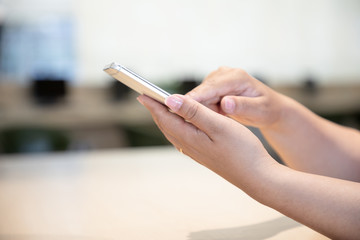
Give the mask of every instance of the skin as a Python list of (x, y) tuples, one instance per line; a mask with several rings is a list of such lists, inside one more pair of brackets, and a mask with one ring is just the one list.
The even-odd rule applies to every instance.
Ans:
[(187, 94), (217, 112), (229, 116), (243, 124), (259, 128), (267, 140), (278, 153), (287, 166), (302, 171), (356, 181), (360, 181), (360, 136), (359, 131), (332, 123), (316, 115), (297, 102), (272, 90), (242, 70), (223, 67), (210, 74), (200, 86)]
[[(317, 116), (298, 103), (270, 89), (240, 69), (221, 68), (207, 76), (203, 83), (185, 96), (181, 95), (173, 95), (167, 98), (165, 106), (146, 96), (141, 96), (137, 99), (148, 109), (159, 128), (174, 146), (193, 159), (221, 176), (244, 191), (260, 203), (267, 205), (333, 239), (357, 239), (360, 234), (360, 186), (359, 182), (360, 148), (360, 135), (358, 131), (333, 124)], [(271, 158), (258, 139), (243, 124), (254, 126), (259, 128), (272, 146), (276, 149), (287, 165), (281, 165)]]

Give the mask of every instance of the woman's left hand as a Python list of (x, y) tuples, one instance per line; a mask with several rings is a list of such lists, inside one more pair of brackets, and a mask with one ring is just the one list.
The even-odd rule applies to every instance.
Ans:
[(231, 119), (215, 112), (187, 96), (179, 95), (172, 95), (165, 100), (167, 107), (146, 96), (141, 95), (138, 99), (151, 113), (156, 124), (166, 137), (176, 148), (196, 161), (220, 175), (237, 186), (243, 189), (250, 186), (254, 179), (259, 176), (277, 163), (269, 155), (257, 137), (252, 132), (242, 125)]

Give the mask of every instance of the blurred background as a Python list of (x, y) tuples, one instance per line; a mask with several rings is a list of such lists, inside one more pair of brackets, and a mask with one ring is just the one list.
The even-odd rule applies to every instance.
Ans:
[(315, 112), (333, 121), (359, 129), (360, 114), (360, 0), (191, 0), (173, 1), (155, 0), (151, 1), (139, 0), (126, 1), (118, 0), (0, 0), (0, 154), (64, 151), (87, 151), (92, 150), (168, 144), (157, 129), (146, 110), (135, 101), (136, 94), (106, 75), (102, 70), (106, 64), (115, 61), (126, 66), (172, 93), (185, 93), (201, 82), (206, 75), (220, 66), (241, 67), (276, 90), (296, 99)]

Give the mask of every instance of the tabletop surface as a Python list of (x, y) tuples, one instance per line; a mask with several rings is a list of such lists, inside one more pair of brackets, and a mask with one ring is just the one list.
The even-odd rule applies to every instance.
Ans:
[(56, 240), (60, 239), (81, 240), (108, 240), (113, 239), (136, 240), (225, 240), (292, 239), (328, 239), (318, 233), (253, 200), (243, 192), (214, 173), (181, 154), (171, 147), (157, 147), (153, 148), (139, 148), (89, 152), (7, 156), (0, 156), (0, 239), (23, 240)]

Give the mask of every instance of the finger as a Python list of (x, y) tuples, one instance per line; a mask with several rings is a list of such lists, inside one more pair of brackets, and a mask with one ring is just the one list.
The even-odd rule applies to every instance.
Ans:
[(165, 103), (172, 111), (180, 116), (188, 122), (192, 123), (196, 127), (202, 131), (210, 137), (219, 132), (223, 120), (223, 116), (220, 115), (213, 111), (191, 98), (186, 96), (180, 95), (171, 95), (165, 99)]
[(206, 81), (201, 84), (186, 94), (186, 95), (203, 104), (207, 106), (216, 104), (220, 101), (223, 96), (228, 95), (232, 95), (237, 94), (237, 92), (233, 84), (228, 84), (221, 80), (221, 75), (220, 77), (213, 81)]
[(195, 100), (204, 104), (209, 102), (207, 101), (211, 100), (213, 102), (218, 102), (220, 98), (215, 98), (217, 97), (217, 93), (214, 89), (214, 86), (206, 82), (203, 82), (203, 83), (196, 87), (186, 94), (188, 96), (189, 96)]
[(249, 97), (237, 96), (225, 96), (221, 101), (221, 109), (226, 115), (230, 116), (234, 116), (235, 118), (252, 119), (252, 118), (260, 116), (262, 111), (263, 111), (263, 105), (261, 97), (253, 98)]
[[(173, 134), (164, 127), (164, 124), (161, 124), (159, 120), (159, 115), (163, 116), (162, 119), (167, 119), (167, 121), (169, 120), (173, 123), (179, 120), (181, 124), (185, 121), (178, 116), (169, 112), (167, 108), (150, 98), (144, 95), (142, 95), (137, 98), (139, 102), (143, 105), (149, 110), (153, 117), (155, 122), (164, 135), (167, 140), (176, 148), (178, 149), (183, 148), (182, 144), (180, 142), (177, 137)], [(176, 120), (172, 119), (168, 119), (171, 118), (175, 118)]]
[(159, 126), (160, 130), (165, 131), (166, 123), (172, 123), (170, 124), (175, 125), (178, 127), (184, 127), (182, 126), (184, 123), (184, 119), (183, 119), (177, 115), (170, 112), (168, 108), (162, 104), (147, 96), (143, 95), (142, 95), (137, 98), (139, 102), (147, 108), (152, 116), (156, 124)]
[(202, 103), (207, 106), (213, 105), (220, 102), (222, 97), (226, 95), (239, 95), (244, 89), (245, 85), (241, 84), (242, 80), (248, 76), (244, 70), (231, 68), (227, 67), (221, 67), (208, 75), (203, 81), (204, 82), (186, 94), (191, 97), (195, 100)]
[(159, 115), (164, 114), (166, 115), (168, 111), (168, 108), (162, 104), (149, 97), (145, 95), (140, 95), (137, 99), (139, 102), (149, 110), (151, 114)]
[(215, 101), (217, 101), (213, 99), (217, 96), (217, 94), (214, 88), (214, 85), (217, 85), (217, 81), (216, 81), (219, 69), (215, 71), (211, 72), (208, 76), (206, 76), (201, 84), (193, 89), (185, 95), (189, 96), (195, 100), (204, 104), (205, 101), (210, 100)]
[(194, 144), (199, 141), (205, 141), (210, 139), (206, 134), (202, 132), (196, 127), (190, 123), (185, 121), (183, 118), (176, 114), (170, 112), (168, 108), (154, 100), (146, 96), (142, 95), (137, 98), (150, 112), (155, 122), (159, 128), (164, 134), (167, 137), (171, 136), (174, 138), (181, 139), (185, 142), (188, 142), (190, 144)]

